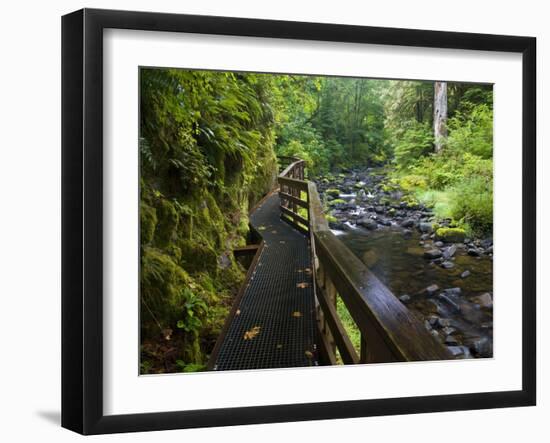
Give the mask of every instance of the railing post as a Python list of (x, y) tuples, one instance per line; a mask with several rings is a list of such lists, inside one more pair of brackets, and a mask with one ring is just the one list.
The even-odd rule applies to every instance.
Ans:
[(361, 343), (360, 350), (360, 363), (367, 363), (368, 361), (368, 350), (367, 343), (363, 334), (361, 334), (361, 338), (360, 345)]

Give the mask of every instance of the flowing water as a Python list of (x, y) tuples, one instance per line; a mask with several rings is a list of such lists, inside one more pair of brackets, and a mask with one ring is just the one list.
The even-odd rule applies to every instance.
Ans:
[[(387, 229), (369, 232), (361, 228), (340, 233), (339, 237), (392, 291), (397, 297), (407, 294), (412, 298), (406, 305), (423, 320), (442, 318), (450, 320), (450, 325), (455, 331), (452, 336), (457, 343), (447, 341), (446, 345), (465, 345), (472, 349), (473, 354), (479, 357), (492, 357), (492, 307), (480, 307), (478, 296), (488, 292), (492, 294), (492, 261), (490, 257), (473, 257), (468, 255), (465, 248), (459, 247), (452, 260), (455, 266), (451, 269), (444, 269), (423, 258), (424, 246), (420, 240), (420, 235), (416, 232), (409, 238), (404, 237), (400, 229)], [(456, 289), (444, 297), (430, 296), (426, 295), (425, 287), (436, 284), (439, 288), (438, 293), (448, 288), (461, 288), (458, 295)], [(467, 270), (471, 273), (467, 278), (461, 278), (461, 274)], [(445, 340), (445, 336), (441, 335), (441, 341)]]

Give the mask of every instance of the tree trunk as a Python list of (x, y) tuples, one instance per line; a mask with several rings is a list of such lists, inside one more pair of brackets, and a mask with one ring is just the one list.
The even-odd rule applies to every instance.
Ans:
[(435, 152), (440, 152), (446, 143), (447, 135), (447, 82), (435, 82), (434, 87), (434, 130)]

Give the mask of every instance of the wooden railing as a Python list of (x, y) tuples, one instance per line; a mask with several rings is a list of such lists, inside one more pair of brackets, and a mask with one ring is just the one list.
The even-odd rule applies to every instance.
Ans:
[[(404, 361), (418, 361), (452, 359), (448, 349), (429, 333), (424, 326), (395, 296), (330, 230), (323, 212), (323, 208), (315, 183), (305, 180), (304, 173), (306, 166), (303, 160), (296, 158), (286, 158), (282, 160), (289, 163), (278, 176), (281, 218), (299, 230), (310, 236), (312, 254), (314, 291), (316, 296), (317, 322), (320, 339), (321, 356), (326, 364), (336, 364), (340, 361), (347, 364)], [(359, 348), (354, 346), (337, 312), (338, 298), (344, 304), (361, 336)]]

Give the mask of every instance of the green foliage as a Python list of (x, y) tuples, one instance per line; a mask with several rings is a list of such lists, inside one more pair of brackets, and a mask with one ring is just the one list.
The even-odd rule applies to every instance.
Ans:
[(232, 297), (237, 291), (245, 274), (231, 253), (231, 248), (245, 242), (248, 208), (272, 188), (276, 172), (275, 145), (273, 99), (273, 77), (263, 75), (165, 69), (141, 69), (140, 74), (140, 164), (141, 312), (142, 361), (149, 362), (140, 369), (147, 372), (161, 371), (154, 349), (169, 341), (175, 344), (184, 370), (200, 370), (205, 363), (227, 315)]
[(394, 145), (394, 160), (398, 168), (402, 168), (411, 164), (416, 161), (421, 157), (433, 150), (433, 134), (430, 127), (426, 124), (412, 120), (403, 125), (399, 130), (394, 133), (395, 140)]
[(456, 152), (468, 152), (485, 159), (492, 158), (493, 130), (493, 113), (491, 108), (486, 104), (480, 104), (472, 107), (468, 113), (457, 113), (448, 123), (450, 133), (447, 144), (450, 149)]
[(337, 314), (343, 325), (345, 330), (348, 335), (353, 346), (359, 354), (361, 347), (361, 333), (343, 301), (340, 296), (337, 296), (336, 305)]
[[(233, 247), (244, 244), (248, 229), (248, 211), (275, 183), (277, 164), (275, 153), (299, 157), (307, 161), (307, 173), (315, 177), (336, 169), (385, 165), (393, 169), (394, 181), (383, 188), (386, 192), (405, 191), (402, 201), (414, 208), (421, 202), (432, 207), (439, 218), (448, 218), (461, 229), (485, 232), (492, 230), (492, 89), (491, 85), (448, 84), (449, 133), (445, 148), (437, 154), (433, 153), (433, 82), (220, 72), (171, 69), (141, 69), (140, 74), (140, 217), (142, 352), (141, 372), (151, 373), (159, 370), (153, 347), (145, 348), (148, 344), (165, 345), (165, 340), (178, 349), (173, 365), (181, 371), (202, 370), (224, 321), (233, 297), (242, 282), (244, 272), (231, 253)], [(344, 203), (336, 189), (325, 192), (334, 198), (328, 205)], [(340, 169), (339, 180), (347, 177)]]
[(452, 188), (452, 198), (451, 213), (453, 218), (471, 227), (474, 232), (483, 233), (492, 231), (493, 219), (493, 191), (492, 180), (482, 177), (471, 177)]

